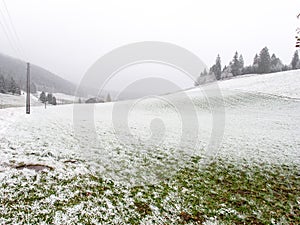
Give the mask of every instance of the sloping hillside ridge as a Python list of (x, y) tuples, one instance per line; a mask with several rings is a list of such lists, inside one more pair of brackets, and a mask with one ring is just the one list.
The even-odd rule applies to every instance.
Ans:
[[(37, 88), (37, 90), (49, 92), (56, 92), (63, 93), (71, 95), (75, 95), (74, 94), (76, 90), (76, 85), (71, 82), (64, 79), (47, 70), (35, 65), (31, 65), (31, 82), (35, 84)], [(16, 82), (20, 85), (23, 90), (25, 89), (26, 81), (26, 63), (23, 61), (4, 55), (0, 53), (0, 73), (6, 77), (10, 76), (14, 78)]]

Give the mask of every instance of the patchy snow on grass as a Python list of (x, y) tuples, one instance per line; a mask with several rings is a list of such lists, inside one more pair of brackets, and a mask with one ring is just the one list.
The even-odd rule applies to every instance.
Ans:
[[(8, 201), (24, 194), (30, 197), (35, 187), (30, 185), (36, 184), (37, 191), (40, 195), (40, 199), (30, 206), (32, 211), (28, 215), (32, 221), (35, 214), (46, 223), (65, 224), (81, 222), (77, 215), (89, 218), (92, 222), (102, 217), (103, 221), (113, 223), (130, 223), (128, 215), (138, 218), (150, 211), (156, 216), (144, 216), (142, 222), (149, 225), (152, 221), (164, 223), (163, 216), (169, 217), (167, 221), (177, 221), (180, 210), (188, 212), (189, 208), (178, 203), (169, 205), (168, 198), (175, 202), (179, 190), (174, 189), (161, 203), (166, 211), (164, 215), (153, 205), (148, 205), (139, 201), (144, 192), (137, 193), (133, 199), (126, 187), (134, 188), (140, 186), (158, 184), (176, 175), (179, 170), (189, 165), (195, 156), (204, 157), (205, 149), (211, 138), (213, 126), (210, 105), (224, 100), (225, 112), (225, 128), (223, 138), (217, 153), (217, 157), (245, 168), (273, 165), (289, 165), (299, 167), (300, 163), (300, 103), (299, 99), (300, 93), (299, 71), (290, 71), (281, 73), (242, 77), (218, 82), (223, 97), (211, 96), (214, 102), (208, 102), (204, 92), (200, 88), (170, 95), (116, 103), (68, 105), (48, 107), (33, 107), (30, 115), (25, 115), (25, 108), (9, 108), (0, 110), (0, 182), (8, 186), (0, 187), (0, 195)], [(192, 100), (198, 121), (196, 125), (199, 131), (195, 140), (192, 130), (187, 129), (183, 131), (183, 126), (187, 125), (194, 129), (190, 108), (187, 108), (186, 96)], [(113, 113), (116, 106), (126, 106), (131, 106), (125, 124)], [(212, 211), (221, 215), (235, 216), (240, 219), (244, 216), (227, 206)], [(101, 184), (95, 174), (113, 183), (105, 183), (98, 203), (93, 186)], [(38, 172), (28, 169), (32, 165), (44, 165), (55, 169)], [(0, 223), (19, 223), (17, 218), (0, 218)], [(219, 224), (219, 218), (205, 218), (206, 224)], [(55, 204), (58, 203), (65, 204), (66, 211), (56, 211)], [(199, 218), (185, 212), (182, 217), (189, 220), (198, 220)], [(93, 118), (87, 117), (85, 113), (92, 107), (94, 113)], [(76, 119), (77, 128), (74, 123), (74, 109), (82, 116)], [(109, 185), (115, 185), (123, 190), (117, 189), (117, 193), (113, 193)], [(14, 105), (14, 96), (8, 98), (5, 94), (4, 99)], [(112, 195), (121, 195), (122, 202), (116, 202)], [(44, 198), (40, 185), (42, 183), (48, 195)], [(91, 194), (93, 201), (86, 200), (82, 203), (80, 196), (88, 199)], [(87, 190), (76, 189), (87, 183)], [(23, 219), (27, 209), (24, 204), (24, 211), (20, 213)], [(185, 186), (179, 193), (190, 192)], [(53, 195), (52, 188), (61, 190)], [(153, 193), (153, 198), (162, 193)], [(118, 213), (125, 212), (130, 214), (122, 215)], [(9, 213), (10, 209), (1, 208)], [(47, 214), (56, 215), (49, 218)], [(102, 190), (98, 185), (96, 190)], [(21, 166), (22, 170), (16, 170)]]
[[(186, 106), (184, 95), (174, 94), (167, 97), (148, 98), (137, 101), (127, 101), (117, 104), (130, 104), (134, 106), (130, 111), (127, 118), (128, 128), (122, 124), (118, 124), (118, 118), (113, 117), (114, 103), (92, 105), (94, 109), (94, 121), (89, 118), (83, 118), (78, 122), (82, 129), (75, 128), (74, 133), (73, 105), (42, 108), (44, 107), (33, 107), (31, 115), (23, 115), (24, 108), (0, 110), (0, 122), (2, 135), (1, 140), (1, 164), (35, 163), (44, 162), (50, 166), (59, 167), (72, 162), (81, 162), (102, 171), (109, 177), (116, 180), (130, 179), (132, 183), (136, 179), (143, 179), (149, 182), (168, 175), (182, 166), (193, 155), (202, 155), (212, 136), (212, 117), (209, 106), (204, 94), (198, 89), (187, 91), (187, 95), (192, 99), (197, 114), (199, 131), (195, 141), (195, 137), (186, 135), (182, 143), (183, 132), (182, 125), (188, 121), (181, 121), (181, 113), (189, 115), (190, 111), (184, 110)], [(225, 127), (223, 139), (218, 152), (218, 156), (239, 161), (277, 163), (290, 162), (294, 164), (300, 163), (299, 143), (300, 102), (295, 99), (282, 98), (277, 95), (283, 96), (289, 89), (299, 91), (299, 70), (281, 73), (243, 77), (219, 82), (225, 106)], [(260, 85), (263, 78), (266, 84), (269, 76), (270, 86), (275, 85), (275, 76), (278, 76), (277, 90), (282, 90), (274, 95), (272, 89), (261, 92)], [(91, 105), (77, 105), (76, 110), (84, 113)], [(89, 127), (89, 122), (93, 122), (97, 136), (93, 137), (93, 127)], [(245, 86), (243, 92), (235, 88)], [(245, 84), (248, 79), (250, 84), (247, 90)], [(254, 86), (255, 77), (258, 80)], [(297, 92), (292, 95), (297, 97)], [(153, 125), (153, 120), (158, 123)]]

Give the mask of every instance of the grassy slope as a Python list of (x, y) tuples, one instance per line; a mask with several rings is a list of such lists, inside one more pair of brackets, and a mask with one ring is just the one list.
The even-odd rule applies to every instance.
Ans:
[(39, 223), (72, 224), (95, 224), (99, 223), (108, 224), (139, 224), (145, 222), (156, 224), (200, 224), (209, 220), (215, 220), (223, 224), (269, 224), (273, 223), (294, 224), (300, 224), (300, 188), (299, 169), (295, 166), (276, 165), (262, 166), (255, 166), (237, 165), (222, 161), (215, 162), (202, 169), (198, 168), (198, 160), (196, 157), (191, 164), (179, 171), (177, 175), (166, 181), (151, 186), (131, 187), (125, 187), (103, 179), (100, 173), (91, 173), (75, 176), (62, 175), (55, 172), (31, 173), (24, 171), (15, 171), (13, 176), (6, 180), (4, 179), (0, 186), (0, 223), (7, 223), (27, 222), (31, 224)]

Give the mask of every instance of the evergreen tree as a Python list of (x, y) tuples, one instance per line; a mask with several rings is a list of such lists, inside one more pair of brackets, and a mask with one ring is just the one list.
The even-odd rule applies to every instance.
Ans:
[(258, 73), (258, 68), (260, 59), (257, 53), (254, 58), (253, 65), (253, 73)]
[(206, 71), (206, 67), (203, 72), (200, 73), (200, 75), (195, 82), (194, 86), (195, 84), (195, 86), (199, 86), (199, 85), (204, 83), (205, 79), (205, 78), (208, 74), (207, 69)]
[(286, 71), (291, 70), (291, 67), (287, 65), (284, 65), (282, 69), (282, 71)]
[(275, 54), (273, 53), (271, 57), (271, 70), (272, 72), (276, 72), (274, 68), (276, 66), (277, 62), (277, 58)]
[(239, 60), (239, 74), (243, 74), (244, 64), (244, 60), (242, 54), (240, 54), (239, 58), (238, 62)]
[(9, 82), (8, 85), (8, 92), (11, 92), (13, 94), (17, 93), (17, 89), (18, 87), (14, 79), (11, 77)]
[(214, 64), (209, 70), (209, 74), (213, 74), (214, 76), (215, 66)]
[(0, 93), (6, 93), (6, 85), (5, 80), (2, 74), (0, 74)]
[(282, 70), (284, 66), (279, 58), (277, 58), (275, 54), (272, 54), (271, 59), (271, 72), (278, 72), (282, 71)]
[(53, 95), (50, 93), (48, 93), (47, 98), (47, 100), (45, 100), (49, 103), (47, 104), (52, 104), (53, 99)]
[(45, 103), (47, 100), (46, 95), (44, 91), (42, 91), (40, 95), (39, 100), (43, 103)]
[(204, 70), (201, 74), (201, 76), (207, 76), (208, 74), (207, 70), (205, 68)]
[(291, 66), (293, 70), (298, 69), (300, 68), (299, 66), (300, 62), (299, 61), (299, 57), (298, 50), (296, 50), (293, 57), (291, 64)]
[(258, 73), (262, 74), (265, 73), (270, 73), (271, 71), (271, 59), (268, 48), (266, 47), (262, 49), (259, 56), (258, 69)]
[(225, 66), (222, 72), (221, 77), (222, 79), (229, 78), (233, 76), (231, 69), (231, 62), (230, 64), (227, 68), (227, 66)]
[(275, 62), (277, 59), (276, 55), (273, 53), (271, 57), (271, 64)]
[(244, 60), (242, 54), (240, 54), (239, 59), (240, 67), (243, 68), (244, 66)]
[(56, 97), (54, 96), (53, 95), (52, 102), (51, 104), (56, 105), (57, 105)]
[(254, 67), (250, 65), (251, 66), (247, 66), (242, 69), (242, 74), (249, 74), (256, 73), (254, 71)]
[(215, 75), (217, 80), (220, 80), (221, 78), (222, 69), (221, 64), (221, 59), (219, 55), (218, 55), (216, 59), (215, 67), (213, 72), (214, 72)]
[(238, 55), (238, 51), (237, 53), (236, 51), (232, 61), (230, 67), (231, 65), (231, 73), (234, 75), (232, 76), (236, 76), (240, 74), (240, 65), (238, 57), (239, 57)]

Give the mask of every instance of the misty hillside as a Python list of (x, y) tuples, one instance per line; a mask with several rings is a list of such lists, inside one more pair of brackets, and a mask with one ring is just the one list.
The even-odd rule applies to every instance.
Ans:
[[(36, 85), (38, 91), (55, 92), (63, 93), (71, 95), (75, 95), (74, 94), (76, 90), (76, 85), (48, 71), (38, 66), (31, 64), (31, 82)], [(10, 76), (14, 78), (16, 82), (20, 85), (23, 90), (25, 89), (26, 81), (26, 63), (20, 60), (1, 54), (0, 55), (0, 73), (6, 77)]]

